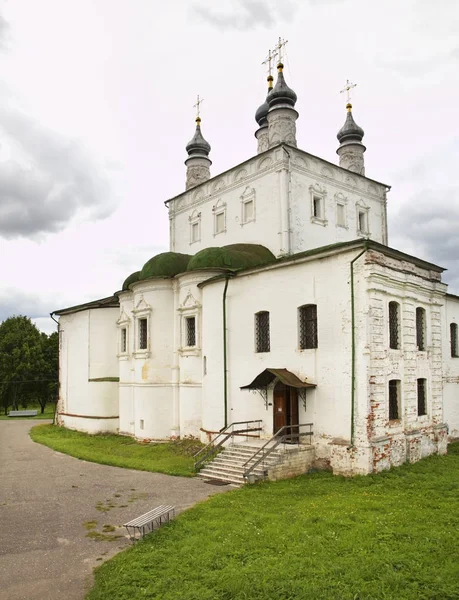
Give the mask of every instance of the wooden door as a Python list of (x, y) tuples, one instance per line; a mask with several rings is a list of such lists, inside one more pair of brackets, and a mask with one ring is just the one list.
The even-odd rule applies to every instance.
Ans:
[(273, 433), (275, 433), (284, 426), (288, 425), (287, 420), (288, 411), (287, 392), (287, 387), (283, 384), (279, 382), (276, 385), (273, 392)]

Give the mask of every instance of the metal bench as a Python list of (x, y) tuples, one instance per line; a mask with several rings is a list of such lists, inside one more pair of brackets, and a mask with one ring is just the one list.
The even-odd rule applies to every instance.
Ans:
[(19, 410), (15, 411), (11, 411), (8, 413), (8, 417), (30, 417), (37, 416), (38, 412), (38, 410)]
[[(143, 537), (154, 529), (154, 525), (160, 526), (164, 522), (169, 522), (171, 517), (175, 517), (175, 506), (162, 505), (124, 524), (131, 540), (134, 541)], [(139, 535), (138, 539), (136, 536), (137, 532)]]

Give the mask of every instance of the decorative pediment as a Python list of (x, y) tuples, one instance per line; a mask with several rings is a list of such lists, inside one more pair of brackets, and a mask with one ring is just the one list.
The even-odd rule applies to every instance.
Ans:
[(205, 198), (205, 193), (204, 189), (200, 188), (194, 193), (193, 198), (193, 202), (196, 202)]
[(184, 300), (180, 305), (179, 310), (182, 311), (188, 310), (192, 309), (195, 310), (201, 307), (201, 304), (196, 300), (190, 290), (188, 292)]
[(225, 203), (222, 199), (218, 199), (215, 205), (213, 205), (212, 210), (213, 213), (218, 212), (226, 207), (226, 201)]
[(127, 325), (130, 321), (131, 320), (129, 316), (125, 313), (124, 308), (121, 311), (121, 313), (119, 318), (117, 321), (117, 325), (119, 326), (123, 326)]
[(198, 212), (195, 208), (189, 217), (189, 220), (190, 222), (198, 220), (201, 218), (201, 212)]
[(244, 190), (240, 197), (242, 201), (245, 201), (255, 196), (255, 190), (253, 187), (247, 186)]
[(141, 314), (139, 313), (145, 314), (150, 313), (152, 309), (151, 305), (148, 304), (145, 300), (142, 294), (141, 296), (132, 312), (136, 315)]
[(316, 194), (323, 196), (324, 196), (328, 193), (327, 192), (326, 188), (321, 186), (319, 183), (315, 183), (315, 184), (309, 186), (309, 189), (311, 193)]
[(362, 198), (361, 198), (356, 202), (356, 206), (367, 210), (370, 208), (370, 205), (366, 203), (366, 201)]
[(348, 201), (348, 197), (346, 196), (340, 191), (341, 192), (335, 193), (334, 197), (337, 203), (343, 204), (347, 204)]

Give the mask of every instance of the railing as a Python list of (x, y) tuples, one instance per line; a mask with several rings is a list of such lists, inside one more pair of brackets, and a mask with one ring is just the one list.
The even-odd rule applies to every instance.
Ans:
[[(249, 467), (243, 472), (244, 479), (248, 479), (248, 478), (259, 464), (263, 463), (263, 468), (266, 458), (283, 442), (285, 450), (285, 444), (295, 442), (299, 444), (302, 437), (309, 437), (310, 442), (313, 434), (312, 427), (313, 423), (305, 423), (307, 424), (290, 425), (282, 427), (256, 452), (244, 463), (243, 467), (246, 467), (251, 463)], [(309, 427), (309, 431), (305, 432), (299, 430), (304, 427)]]
[[(262, 431), (262, 420), (254, 420), (250, 421), (244, 421), (232, 423), (220, 431), (213, 440), (197, 453), (194, 456), (195, 459), (202, 454), (202, 455), (199, 459), (195, 461), (194, 467), (196, 471), (199, 470), (201, 466), (215, 456), (226, 441), (234, 435), (239, 435), (248, 434), (252, 432), (258, 432), (257, 438), (260, 438), (260, 431)], [(240, 429), (235, 429), (235, 428), (244, 425), (247, 427)], [(258, 425), (257, 427), (251, 427), (252, 423)]]

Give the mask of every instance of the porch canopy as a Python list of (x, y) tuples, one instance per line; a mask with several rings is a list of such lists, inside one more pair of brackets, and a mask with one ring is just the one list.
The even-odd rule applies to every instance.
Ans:
[(239, 389), (258, 390), (266, 389), (269, 384), (273, 382), (276, 377), (285, 385), (300, 389), (316, 387), (316, 384), (301, 381), (295, 374), (286, 369), (270, 369), (266, 369), (262, 372), (249, 384), (242, 387)]

